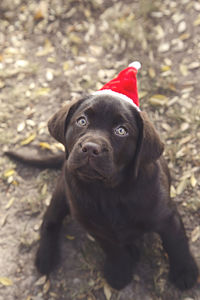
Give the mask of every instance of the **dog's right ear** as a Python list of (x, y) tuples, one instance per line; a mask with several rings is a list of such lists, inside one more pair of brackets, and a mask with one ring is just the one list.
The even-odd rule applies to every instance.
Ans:
[(80, 100), (74, 100), (70, 101), (56, 113), (52, 116), (48, 122), (48, 128), (51, 135), (52, 136), (58, 141), (64, 145), (65, 145), (65, 135), (67, 124), (69, 121), (71, 117), (78, 107), (82, 102), (82, 100), (78, 99)]

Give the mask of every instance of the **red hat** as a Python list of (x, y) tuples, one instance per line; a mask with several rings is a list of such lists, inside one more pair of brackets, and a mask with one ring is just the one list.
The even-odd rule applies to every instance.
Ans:
[(117, 77), (107, 83), (98, 91), (93, 94), (96, 95), (116, 95), (124, 100), (125, 100), (132, 104), (139, 112), (139, 103), (137, 87), (137, 72), (141, 67), (141, 66), (140, 62), (136, 61), (129, 64), (128, 68), (125, 69), (120, 72)]

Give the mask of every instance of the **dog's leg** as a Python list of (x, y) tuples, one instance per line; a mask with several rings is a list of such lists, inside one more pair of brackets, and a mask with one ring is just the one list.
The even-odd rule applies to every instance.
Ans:
[(163, 244), (164, 248), (168, 254), (170, 266), (170, 272), (169, 276), (171, 281), (175, 284), (176, 287), (182, 290), (188, 289), (192, 287), (196, 283), (198, 275), (198, 269), (196, 264), (190, 252), (187, 238), (185, 232), (184, 226), (178, 214), (177, 213), (170, 216), (164, 223), (160, 232), (159, 231)]
[(39, 271), (43, 274), (48, 274), (55, 268), (58, 263), (59, 259), (59, 239), (62, 222), (64, 218), (69, 212), (69, 208), (68, 206), (64, 188), (65, 186), (64, 181), (64, 177), (62, 174), (58, 180), (57, 185), (52, 197), (51, 202), (44, 216), (43, 221), (41, 228), (41, 236), (39, 248), (36, 255), (36, 265)]
[(106, 255), (105, 263), (104, 268), (104, 276), (106, 280), (111, 287), (116, 289), (119, 290), (123, 288), (131, 282), (132, 278), (134, 262), (133, 258), (128, 249), (124, 247), (120, 246), (116, 244), (113, 244), (108, 241), (101, 239), (95, 237), (95, 238), (99, 243), (101, 247), (104, 251)]

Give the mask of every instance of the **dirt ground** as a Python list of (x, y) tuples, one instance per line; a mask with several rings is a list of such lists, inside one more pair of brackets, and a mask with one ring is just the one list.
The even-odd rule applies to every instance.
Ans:
[(68, 218), (63, 229), (62, 240), (62, 248), (63, 264), (48, 278), (40, 276), (34, 266), (34, 258), (38, 243), (41, 220), (49, 201), (59, 171), (39, 170), (13, 162), (3, 155), (5, 149), (19, 149), (23, 151), (38, 148), (43, 154), (60, 151), (60, 145), (49, 136), (46, 125), (47, 120), (66, 101), (98, 89), (132, 61), (139, 60), (142, 64), (142, 68), (138, 75), (138, 80), (141, 109), (147, 111), (165, 143), (165, 155), (169, 163), (173, 181), (171, 193), (183, 218), (193, 254), (200, 266), (200, 106), (200, 2), (196, 0), (160, 0), (156, 1), (140, 0), (135, 1), (125, 0), (48, 0), (40, 1), (18, 0), (1, 0), (0, 7), (0, 171), (0, 300), (57, 300), (87, 299), (93, 300), (200, 300), (200, 282), (192, 290), (182, 293), (175, 289), (167, 280), (168, 264), (158, 237), (154, 236), (145, 237), (141, 260), (137, 268), (131, 284), (120, 292), (113, 291), (106, 285), (101, 275), (103, 254), (96, 244), (76, 222)]

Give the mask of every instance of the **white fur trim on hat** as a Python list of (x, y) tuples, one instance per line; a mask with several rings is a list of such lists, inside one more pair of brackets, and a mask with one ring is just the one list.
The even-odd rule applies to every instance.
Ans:
[(138, 70), (141, 68), (141, 63), (139, 61), (135, 61), (133, 62), (128, 65), (129, 67), (133, 67)]
[(115, 96), (115, 97), (117, 96), (131, 104), (137, 111), (140, 111), (139, 107), (134, 103), (132, 99), (125, 95), (111, 90), (110, 89), (106, 89), (104, 90), (100, 90), (93, 93), (92, 95), (103, 95), (107, 96), (105, 95)]

